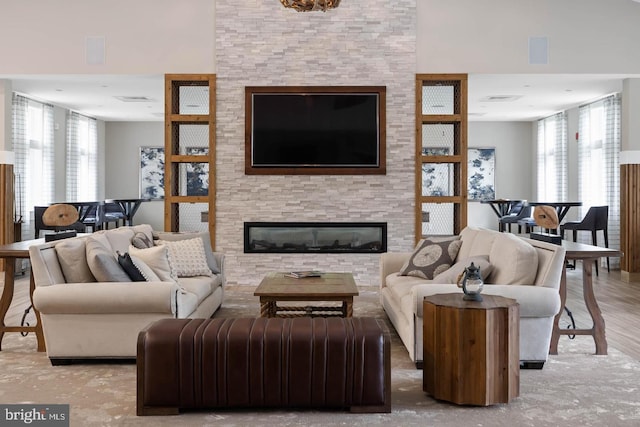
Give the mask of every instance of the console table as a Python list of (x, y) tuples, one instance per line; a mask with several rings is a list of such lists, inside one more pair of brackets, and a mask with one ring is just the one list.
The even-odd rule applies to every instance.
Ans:
[[(0, 259), (6, 260), (5, 265), (5, 275), (3, 291), (0, 300), (0, 351), (3, 337), (6, 332), (16, 332), (25, 333), (34, 332), (37, 339), (37, 351), (41, 352), (45, 351), (45, 343), (42, 328), (40, 314), (34, 307), (37, 322), (35, 326), (7, 326), (5, 323), (5, 317), (13, 299), (14, 293), (14, 282), (16, 259), (29, 259), (29, 247), (33, 245), (41, 244), (46, 241), (42, 238), (1, 245), (0, 246)], [(32, 299), (35, 286), (34, 278), (32, 273), (30, 273), (30, 287), (29, 292), (31, 304), (34, 303)]]
[(583, 294), (586, 307), (593, 321), (593, 326), (588, 329), (560, 329), (559, 324), (560, 318), (565, 309), (567, 280), (566, 277), (566, 261), (563, 269), (560, 287), (561, 307), (559, 313), (555, 316), (549, 354), (558, 354), (558, 343), (560, 335), (591, 335), (594, 339), (596, 351), (595, 355), (606, 355), (608, 350), (605, 332), (605, 323), (594, 293), (592, 278), (592, 271), (594, 262), (603, 257), (617, 257), (623, 255), (619, 250), (578, 243), (566, 240), (562, 240), (562, 246), (566, 249), (565, 260), (582, 260), (582, 268)]

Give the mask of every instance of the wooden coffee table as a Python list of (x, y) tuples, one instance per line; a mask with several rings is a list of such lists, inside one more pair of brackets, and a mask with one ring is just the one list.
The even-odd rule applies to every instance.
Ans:
[[(288, 277), (284, 272), (273, 272), (267, 274), (253, 294), (260, 297), (261, 311), (261, 317), (273, 317), (330, 316), (353, 317), (353, 297), (359, 295), (352, 273), (322, 273), (321, 277), (296, 278)], [(342, 302), (342, 306), (278, 306), (277, 302), (285, 301), (323, 301), (330, 302), (334, 301)]]

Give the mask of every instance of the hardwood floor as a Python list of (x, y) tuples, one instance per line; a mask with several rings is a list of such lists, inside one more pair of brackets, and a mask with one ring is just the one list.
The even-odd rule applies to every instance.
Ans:
[[(601, 266), (599, 276), (594, 275), (593, 279), (596, 298), (605, 320), (606, 334), (608, 345), (640, 361), (640, 332), (638, 328), (640, 324), (640, 283), (628, 283), (621, 281), (620, 270), (613, 270), (609, 273)], [(567, 301), (566, 305), (573, 314), (578, 328), (590, 328), (592, 324), (590, 317), (585, 307), (582, 292), (582, 280), (581, 265), (575, 270), (568, 270), (567, 274), (568, 284)], [(23, 276), (17, 276), (15, 284), (16, 292), (5, 322), (8, 325), (19, 325), (25, 310), (29, 306), (28, 291), (28, 273)], [(26, 319), (31, 325), (35, 324), (35, 316), (31, 310)], [(560, 323), (565, 328), (571, 320), (564, 314)], [(575, 340), (589, 340), (593, 345), (593, 339), (589, 336), (577, 336)], [(562, 336), (561, 340), (567, 339), (566, 335)]]

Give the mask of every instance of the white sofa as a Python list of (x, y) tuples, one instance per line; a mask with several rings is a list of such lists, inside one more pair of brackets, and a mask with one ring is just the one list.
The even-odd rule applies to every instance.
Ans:
[[(30, 247), (30, 256), (35, 283), (33, 298), (34, 305), (40, 313), (48, 356), (53, 364), (61, 364), (76, 359), (115, 358), (135, 358), (138, 332), (152, 322), (164, 318), (210, 318), (221, 305), (224, 297), (224, 255), (212, 251), (208, 233), (155, 233), (149, 225), (138, 225), (96, 232), (90, 235), (55, 241)], [(154, 265), (143, 264), (153, 269), (144, 277), (153, 281), (136, 281), (128, 280), (112, 281), (97, 281), (94, 274), (89, 265), (96, 258), (87, 257), (90, 239), (98, 239), (114, 256), (115, 252), (136, 254), (130, 243), (135, 235), (144, 236), (148, 239), (183, 240), (199, 237), (203, 240), (198, 260), (207, 259), (198, 268), (205, 270), (202, 275), (186, 277), (167, 277), (161, 274), (154, 276), (153, 271)], [(154, 245), (151, 249), (164, 250)]]
[[(541, 368), (547, 359), (554, 318), (560, 309), (559, 289), (563, 267), (565, 250), (560, 246), (485, 229), (467, 227), (459, 234), (462, 243), (450, 271), (458, 271), (469, 264), (469, 258), (479, 256), (488, 259), (491, 271), (486, 279), (482, 294), (499, 295), (517, 300), (519, 304), (520, 320), (520, 358), (522, 367)], [(380, 299), (383, 307), (402, 340), (416, 366), (421, 367), (423, 359), (423, 300), (425, 296), (444, 293), (460, 293), (462, 299), (462, 291), (453, 280), (448, 283), (440, 283), (413, 276), (403, 276), (398, 273), (412, 253), (382, 253), (380, 265), (381, 285)]]

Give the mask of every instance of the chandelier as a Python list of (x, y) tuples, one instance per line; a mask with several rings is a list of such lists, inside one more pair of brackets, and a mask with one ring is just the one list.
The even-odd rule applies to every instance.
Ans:
[(320, 10), (324, 12), (328, 9), (337, 8), (341, 0), (280, 0), (283, 5), (288, 8), (293, 8), (299, 12), (316, 11)]

